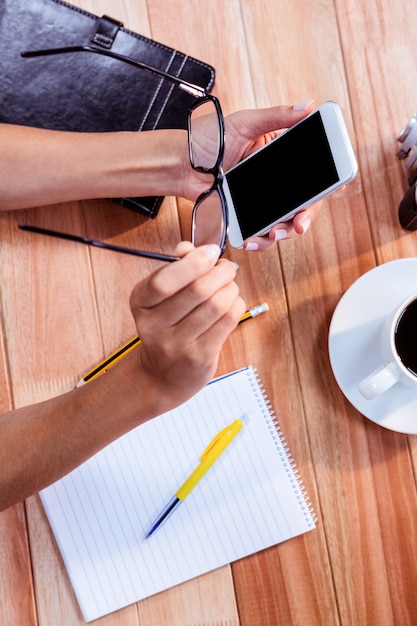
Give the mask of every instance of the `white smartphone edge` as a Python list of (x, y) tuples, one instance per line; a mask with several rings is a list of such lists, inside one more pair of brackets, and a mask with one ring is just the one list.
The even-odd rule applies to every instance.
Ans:
[[(300, 211), (322, 199), (353, 180), (357, 173), (358, 167), (356, 159), (347, 130), (345, 122), (339, 105), (332, 101), (326, 101), (299, 122), (286, 130), (272, 141), (279, 141), (284, 134), (296, 126), (301, 124), (313, 114), (320, 112), (322, 117), (331, 150), (334, 160), (339, 180), (289, 213), (281, 217), (250, 237), (266, 235), (274, 225), (291, 219)], [(237, 168), (243, 163), (251, 158), (267, 146), (264, 146), (251, 154), (225, 173), (223, 188), (229, 210), (229, 222), (228, 239), (233, 248), (242, 248), (244, 242), (231, 196), (226, 177), (229, 172)]]

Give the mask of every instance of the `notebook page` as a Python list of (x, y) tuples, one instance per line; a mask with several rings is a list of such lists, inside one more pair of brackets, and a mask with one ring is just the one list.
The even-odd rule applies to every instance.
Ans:
[[(211, 383), (185, 404), (137, 428), (107, 447), (71, 473), (41, 492), (41, 498), (65, 563), (85, 620), (92, 620), (175, 585), (314, 528), (314, 518), (267, 401), (253, 369), (245, 368)], [(245, 413), (249, 420), (216, 462), (186, 499), (160, 529), (148, 539), (143, 538), (155, 518), (198, 464), (200, 455), (215, 435), (224, 427)]]

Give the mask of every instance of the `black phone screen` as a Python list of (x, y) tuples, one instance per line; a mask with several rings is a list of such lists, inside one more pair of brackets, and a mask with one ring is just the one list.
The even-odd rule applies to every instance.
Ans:
[(279, 138), (273, 141), (259, 152), (226, 174), (227, 181), (241, 231), (244, 239), (261, 230), (339, 181), (337, 171), (326, 134), (320, 112), (318, 110), (303, 122), (288, 131)]

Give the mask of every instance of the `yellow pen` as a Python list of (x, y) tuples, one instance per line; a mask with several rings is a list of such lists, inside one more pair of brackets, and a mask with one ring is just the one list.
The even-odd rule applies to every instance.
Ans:
[(145, 538), (150, 537), (168, 518), (185, 499), (209, 469), (224, 451), (241, 429), (247, 420), (246, 414), (221, 430), (209, 444), (200, 457), (200, 464), (178, 490), (155, 520), (146, 534)]
[[(117, 363), (134, 349), (142, 343), (138, 335), (130, 340), (114, 352), (103, 361), (90, 370), (81, 378), (77, 384), (78, 387), (93, 380), (106, 372)], [(240, 323), (257, 316), (269, 310), (268, 303), (262, 303), (246, 311), (238, 323)]]

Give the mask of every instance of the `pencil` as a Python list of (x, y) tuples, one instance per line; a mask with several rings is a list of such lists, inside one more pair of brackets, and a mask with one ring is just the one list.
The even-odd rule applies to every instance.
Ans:
[[(135, 336), (123, 345), (104, 360), (98, 364), (84, 375), (76, 385), (78, 387), (93, 380), (106, 372), (134, 349), (142, 342), (139, 336)], [(239, 322), (239, 324), (252, 318), (256, 317), (269, 310), (268, 303), (262, 303), (250, 309), (244, 313)]]

